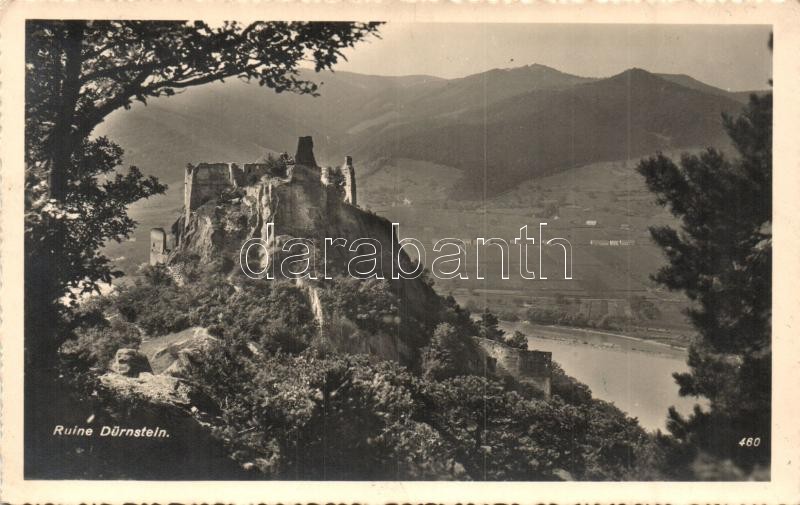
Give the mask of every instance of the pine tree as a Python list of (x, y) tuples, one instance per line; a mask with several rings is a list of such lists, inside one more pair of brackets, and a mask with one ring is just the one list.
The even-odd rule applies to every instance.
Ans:
[(689, 349), (689, 373), (674, 374), (682, 395), (707, 398), (708, 409), (697, 408), (686, 418), (670, 408), (668, 428), (673, 437), (669, 441), (679, 458), (674, 463), (688, 464), (702, 453), (719, 461), (731, 460), (747, 472), (757, 464), (768, 465), (770, 458), (771, 370), (772, 124), (772, 93), (760, 97), (753, 94), (739, 118), (723, 117), (724, 125), (738, 156), (732, 160), (713, 148), (698, 155), (682, 155), (679, 166), (660, 154), (640, 162), (638, 170), (645, 178), (648, 188), (657, 195), (657, 202), (668, 209), (680, 222), (680, 228), (651, 227), (651, 236), (667, 255), (668, 263), (653, 278), (672, 290), (682, 290), (692, 302), (688, 314), (699, 335)]

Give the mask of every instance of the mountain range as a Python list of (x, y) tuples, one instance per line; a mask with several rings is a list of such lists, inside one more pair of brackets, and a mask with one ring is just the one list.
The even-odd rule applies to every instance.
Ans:
[[(681, 312), (687, 302), (659, 289), (649, 276), (664, 264), (663, 252), (649, 241), (648, 226), (675, 226), (671, 213), (657, 205), (635, 168), (638, 160), (659, 150), (672, 157), (708, 146), (729, 149), (721, 114), (736, 114), (748, 99), (748, 93), (731, 93), (683, 75), (657, 74), (634, 68), (604, 79), (570, 75), (539, 64), (509, 69), (498, 69), (457, 79), (422, 76), (387, 77), (341, 72), (303, 75), (319, 84), (319, 96), (276, 93), (255, 84), (234, 80), (189, 89), (173, 97), (157, 99), (113, 113), (95, 133), (108, 136), (125, 148), (125, 161), (171, 185), (168, 194), (133, 204), (129, 214), (140, 223), (131, 241), (108, 244), (106, 253), (120, 269), (132, 274), (147, 257), (150, 227), (168, 227), (181, 212), (184, 168), (188, 162), (253, 162), (271, 153), (287, 151), (293, 155), (298, 136), (313, 135), (317, 163), (338, 166), (346, 154), (354, 157), (360, 206), (402, 225), (404, 235), (431, 241), (442, 236), (476, 237), (488, 232), (510, 238), (525, 223), (547, 222), (550, 235), (568, 238), (575, 247), (573, 282), (523, 283), (507, 281), (436, 283), (440, 293), (454, 292), (461, 303), (483, 303), (497, 310), (519, 310), (513, 291), (542, 300), (557, 294), (618, 300), (641, 295), (657, 301), (664, 317), (649, 324), (685, 334), (689, 331)], [(633, 247), (600, 247), (591, 244), (626, 239)], [(486, 298), (479, 290), (499, 290), (507, 294)]]
[(683, 75), (651, 73), (633, 68), (612, 77), (599, 79), (570, 75), (539, 64), (509, 69), (497, 69), (453, 80), (429, 76), (373, 76), (344, 72), (306, 73), (302, 76), (320, 84), (318, 96), (277, 93), (252, 83), (235, 80), (189, 89), (173, 97), (156, 99), (113, 114), (95, 131), (116, 141), (126, 150), (126, 161), (167, 182), (180, 182), (186, 163), (225, 161), (251, 162), (273, 152), (292, 151), (299, 135), (313, 135), (319, 163), (337, 165), (345, 154), (354, 155), (362, 178), (371, 176), (399, 159), (419, 160), (458, 170), (459, 176), (450, 193), (459, 199), (493, 195), (515, 187), (522, 181), (595, 162), (629, 159), (656, 151), (725, 144), (721, 113), (735, 113), (747, 99), (747, 93), (731, 93)]

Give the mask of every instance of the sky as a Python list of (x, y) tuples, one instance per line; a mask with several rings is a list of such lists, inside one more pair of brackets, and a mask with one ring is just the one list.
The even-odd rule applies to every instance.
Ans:
[(509, 68), (538, 63), (572, 74), (589, 77), (607, 77), (636, 66), (652, 72), (686, 74), (706, 83), (732, 91), (766, 89), (772, 72), (772, 59), (767, 44), (771, 27), (764, 25), (634, 25), (564, 24), (453, 24), (392, 23), (381, 26), (381, 39), (372, 38), (345, 52), (349, 61), (338, 63), (334, 69), (376, 75), (407, 75), (422, 74), (448, 78), (460, 77), (496, 68)]

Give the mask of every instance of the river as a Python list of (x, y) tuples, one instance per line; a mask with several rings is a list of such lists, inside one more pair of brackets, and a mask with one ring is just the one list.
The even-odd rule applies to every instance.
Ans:
[(521, 331), (528, 336), (529, 349), (552, 352), (552, 359), (561, 365), (567, 374), (590, 387), (594, 397), (612, 402), (623, 411), (639, 419), (640, 424), (647, 430), (666, 429), (667, 408), (674, 405), (682, 414), (690, 412), (697, 399), (680, 397), (672, 373), (687, 371), (686, 350), (655, 342), (599, 331), (586, 330), (575, 328), (537, 325), (524, 322), (514, 323), (502, 322), (500, 327), (507, 332)]

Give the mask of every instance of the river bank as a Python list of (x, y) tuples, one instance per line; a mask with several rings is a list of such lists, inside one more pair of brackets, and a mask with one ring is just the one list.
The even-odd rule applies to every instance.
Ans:
[(689, 413), (698, 400), (679, 396), (673, 374), (688, 371), (686, 349), (635, 337), (602, 331), (567, 327), (538, 325), (525, 322), (501, 322), (499, 327), (508, 333), (519, 330), (528, 336), (529, 349), (551, 352), (553, 361), (557, 362), (566, 373), (588, 386), (595, 397), (610, 402), (639, 421), (644, 428), (650, 430), (666, 430), (667, 409), (673, 405), (682, 413)]
[(651, 353), (663, 356), (685, 358), (688, 352), (688, 347), (645, 338), (607, 331), (567, 326), (538, 324), (525, 321), (515, 322), (501, 321), (500, 327), (507, 332), (520, 331), (531, 337), (559, 341), (573, 345), (586, 345), (592, 347)]

